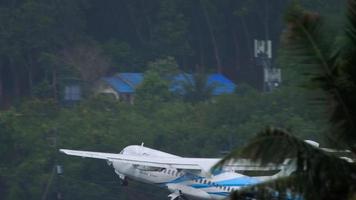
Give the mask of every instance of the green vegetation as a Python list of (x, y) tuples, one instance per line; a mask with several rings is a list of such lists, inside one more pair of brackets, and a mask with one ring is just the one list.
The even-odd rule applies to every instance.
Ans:
[[(111, 152), (118, 152), (127, 145), (144, 143), (148, 146), (184, 156), (199, 156), (216, 157), (227, 151), (241, 147), (259, 131), (268, 126), (282, 127), (300, 138), (324, 141), (322, 135), (329, 132), (325, 110), (323, 104), (313, 105), (310, 97), (320, 97), (321, 91), (309, 91), (300, 87), (304, 80), (297, 63), (291, 64), (286, 49), (278, 50), (279, 58), (277, 62), (283, 69), (283, 85), (272, 93), (262, 93), (243, 83), (249, 81), (258, 85), (252, 57), (252, 42), (254, 38), (270, 38), (278, 46), (281, 31), (284, 26), (282, 19), (286, 6), (291, 0), (274, 1), (264, 5), (261, 10), (261, 0), (200, 0), (169, 1), (165, 0), (107, 0), (103, 1), (85, 0), (15, 0), (0, 2), (0, 105), (7, 109), (0, 111), (0, 199), (8, 200), (57, 199), (57, 192), (61, 193), (64, 199), (101, 199), (105, 200), (120, 199), (166, 199), (166, 194), (161, 190), (136, 183), (130, 188), (120, 188), (118, 178), (105, 162), (65, 157), (58, 153), (58, 148), (67, 148)], [(95, 81), (104, 75), (117, 72), (145, 72), (146, 78), (138, 89), (134, 105), (103, 97), (92, 97), (89, 92), (82, 101), (73, 105), (63, 105), (62, 88), (69, 82), (76, 81), (90, 88)], [(185, 84), (186, 94), (183, 98), (170, 93), (167, 78), (179, 70), (187, 72), (202, 71), (220, 71), (239, 81), (235, 94), (211, 97), (210, 88), (204, 88), (204, 75), (198, 75), (195, 84)], [(330, 37), (337, 35), (340, 28), (342, 3), (334, 0), (302, 0), (303, 4), (330, 16)], [(56, 175), (55, 164), (64, 166), (64, 174)], [(340, 36), (337, 41), (341, 43), (344, 38)]]
[[(322, 19), (319, 14), (304, 10), (299, 4), (294, 4), (289, 10), (286, 16), (288, 27), (283, 36), (287, 57), (294, 62), (297, 68), (304, 73), (306, 78), (313, 80), (306, 85), (311, 89), (322, 89), (325, 96), (319, 96), (319, 104), (329, 105), (330, 111), (329, 121), (331, 130), (322, 133), (337, 147), (348, 149), (352, 155), (356, 156), (356, 137), (355, 133), (356, 115), (356, 108), (354, 103), (356, 99), (356, 77), (355, 70), (356, 60), (354, 56), (356, 51), (356, 0), (349, 0), (347, 6), (347, 22), (344, 29), (333, 44), (330, 33), (326, 34), (321, 23)], [(293, 157), (297, 159), (297, 170), (293, 175), (255, 186), (254, 190), (259, 199), (268, 199), (271, 190), (278, 190), (282, 196), (288, 190), (295, 195), (302, 195), (304, 199), (309, 200), (319, 199), (324, 200), (337, 200), (341, 199), (352, 200), (356, 199), (356, 166), (354, 162), (350, 162), (328, 153), (307, 143), (285, 130), (269, 128), (262, 131), (251, 140), (244, 148), (236, 150), (229, 154), (220, 164), (242, 157), (252, 158), (262, 163), (277, 162), (281, 163), (287, 158)], [(245, 191), (234, 192), (232, 199), (241, 199)]]
[[(159, 58), (171, 57), (175, 59), (182, 70), (189, 72), (195, 71), (198, 66), (208, 71), (222, 72), (231, 78), (240, 82), (250, 81), (255, 87), (260, 86), (260, 80), (256, 78), (253, 59), (253, 39), (271, 39), (275, 47), (279, 47), (280, 35), (284, 26), (283, 21), (284, 10), (292, 0), (274, 1), (262, 0), (224, 0), (220, 1), (204, 0), (190, 0), (178, 1), (152, 0), (148, 2), (143, 0), (108, 0), (104, 1), (86, 0), (65, 0), (60, 2), (44, 0), (13, 0), (0, 3), (0, 106), (5, 107), (18, 102), (27, 97), (50, 96), (59, 101), (63, 85), (74, 78), (80, 78), (90, 84), (103, 74), (114, 72), (144, 72), (147, 68), (147, 64)], [(333, 0), (301, 0), (306, 6), (311, 7), (331, 16), (332, 26), (335, 30), (339, 30), (340, 19), (339, 14), (343, 10), (342, 2)], [(38, 92), (44, 89), (48, 92), (44, 95)]]
[[(160, 93), (154, 92), (154, 98), (151, 90), (140, 90), (140, 97), (134, 105), (101, 97), (84, 100), (80, 104), (70, 107), (63, 107), (50, 100), (33, 100), (27, 101), (20, 106), (1, 113), (0, 117), (1, 133), (1, 144), (0, 159), (2, 160), (0, 168), (0, 184), (5, 188), (0, 199), (40, 199), (51, 178), (52, 168), (56, 163), (64, 166), (64, 175), (54, 177), (48, 196), (53, 196), (56, 189), (60, 190), (66, 199), (113, 199), (135, 199), (136, 195), (124, 194), (125, 189), (120, 189), (118, 180), (105, 162), (70, 158), (58, 155), (57, 148), (69, 148), (113, 152), (118, 152), (127, 145), (144, 143), (148, 146), (185, 156), (205, 156), (212, 157), (221, 156), (220, 151), (227, 151), (243, 145), (247, 139), (251, 138), (253, 133), (269, 125), (287, 128), (296, 133), (301, 137), (311, 139), (318, 139), (325, 124), (319, 120), (315, 120), (321, 115), (309, 106), (301, 93), (291, 93), (289, 87), (282, 88), (274, 93), (262, 94), (250, 88), (241, 86), (236, 94), (217, 97), (211, 102), (190, 103), (178, 99), (166, 98), (166, 90)], [(159, 81), (150, 82), (150, 78), (144, 83), (150, 88), (162, 88)], [(146, 198), (158, 199), (164, 199), (166, 195), (162, 193), (161, 198), (153, 195)]]

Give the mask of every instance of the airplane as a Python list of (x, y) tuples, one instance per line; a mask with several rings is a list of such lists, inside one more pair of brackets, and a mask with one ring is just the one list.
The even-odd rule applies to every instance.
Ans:
[(232, 191), (237, 190), (241, 188), (250, 186), (277, 178), (290, 175), (295, 169), (293, 164), (293, 160), (287, 160), (282, 164), (278, 165), (272, 164), (268, 164), (262, 167), (258, 163), (254, 163), (246, 159), (242, 159), (226, 164), (220, 169), (211, 172), (211, 168), (220, 161), (220, 158), (194, 158), (182, 157), (146, 147), (142, 145), (132, 145), (125, 147), (119, 154), (63, 149), (59, 151), (68, 155), (106, 160), (108, 164), (114, 168), (115, 172), (119, 177), (123, 185), (127, 185), (129, 179), (145, 183), (152, 184), (168, 189), (171, 193), (168, 196), (170, 200), (187, 199), (195, 199), (218, 200), (228, 197)]

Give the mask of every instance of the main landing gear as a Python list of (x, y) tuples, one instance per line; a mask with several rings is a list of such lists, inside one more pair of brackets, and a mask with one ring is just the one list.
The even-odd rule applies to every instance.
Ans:
[(169, 195), (167, 196), (171, 199), (169, 200), (188, 200), (183, 194), (181, 191), (182, 190), (176, 190), (176, 191)]

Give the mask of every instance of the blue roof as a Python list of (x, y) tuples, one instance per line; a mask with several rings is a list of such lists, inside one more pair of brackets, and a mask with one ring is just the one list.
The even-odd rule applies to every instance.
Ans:
[(234, 92), (236, 88), (236, 85), (230, 80), (223, 75), (221, 74), (210, 74), (208, 77), (207, 83), (208, 85), (212, 84), (216, 84), (215, 85), (213, 92), (213, 95), (230, 94)]
[(132, 86), (136, 88), (143, 80), (143, 73), (120, 73), (116, 75), (118, 77), (129, 82), (129, 83), (133, 85)]
[[(118, 92), (123, 93), (134, 93), (138, 85), (142, 83), (144, 77), (143, 73), (119, 73), (112, 77), (102, 79)], [(207, 78), (207, 84), (209, 85), (214, 84), (215, 86), (213, 91), (213, 95), (229, 94), (235, 91), (236, 86), (231, 80), (227, 79), (224, 75), (215, 73), (216, 74), (209, 74)], [(194, 77), (190, 74), (179, 74), (173, 77), (173, 81), (171, 87), (171, 91), (177, 91), (182, 89), (182, 81), (192, 81)]]
[(104, 82), (105, 81), (114, 89), (119, 92), (124, 93), (134, 93), (135, 91), (135, 89), (128, 84), (121, 80), (121, 79), (115, 77), (112, 77), (108, 78), (104, 78)]
[[(214, 95), (230, 94), (234, 92), (236, 87), (236, 86), (231, 80), (227, 79), (224, 75), (215, 73), (216, 74), (209, 74), (207, 78), (207, 82), (208, 86), (213, 85), (214, 85), (214, 87), (212, 93)], [(184, 88), (183, 87), (182, 82), (187, 81), (193, 81), (193, 75), (189, 74), (180, 74), (176, 76), (175, 76), (171, 87), (171, 91), (176, 91), (185, 92), (181, 90)]]

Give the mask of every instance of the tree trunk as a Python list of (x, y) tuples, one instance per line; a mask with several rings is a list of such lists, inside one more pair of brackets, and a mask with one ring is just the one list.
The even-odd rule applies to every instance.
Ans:
[(213, 31), (212, 26), (208, 12), (202, 0), (200, 0), (200, 3), (202, 7), (204, 16), (206, 20), (208, 27), (212, 43), (213, 44), (214, 54), (216, 61), (217, 65), (217, 69), (218, 73), (222, 73), (222, 67), (221, 60), (219, 55), (218, 46), (217, 44), (215, 35)]
[(33, 64), (33, 60), (30, 54), (27, 59), (28, 59), (27, 62), (26, 67), (27, 71), (28, 87), (28, 93), (30, 97), (32, 96), (33, 82), (33, 66), (32, 68)]
[(21, 91), (20, 76), (20, 72), (18, 71), (16, 66), (12, 58), (9, 58), (10, 64), (10, 68), (12, 80), (12, 95), (15, 100), (21, 96)]
[(4, 94), (3, 89), (3, 68), (1, 64), (0, 67), (0, 107), (4, 106), (4, 104), (3, 99), (4, 101), (3, 92)]
[(135, 17), (134, 12), (132, 8), (127, 1), (125, 1), (125, 5), (127, 9), (128, 15), (131, 22), (132, 23), (135, 30), (136, 34), (138, 38), (142, 45), (143, 44), (145, 43), (145, 41), (140, 31), (139, 30), (137, 21)]
[(239, 45), (237, 35), (237, 31), (236, 33), (235, 28), (233, 28), (233, 38), (235, 50), (235, 56), (233, 57), (235, 57), (234, 61), (235, 59), (235, 64), (236, 70), (239, 70), (240, 65), (239, 52)]
[[(152, 22), (149, 15), (147, 14), (145, 15), (143, 16), (145, 16), (145, 20), (147, 24), (147, 29), (148, 35), (147, 37), (150, 44), (152, 44), (153, 40), (153, 33), (152, 26), (153, 28), (152, 23)], [(140, 3), (142, 3), (141, 6), (142, 4), (142, 8), (146, 8), (146, 3), (150, 1), (146, 1), (144, 0)]]
[(269, 0), (265, 0), (265, 21), (264, 26), (265, 24), (265, 39), (268, 40), (269, 40)]
[(249, 58), (251, 62), (252, 61), (254, 56), (253, 56), (254, 54), (252, 50), (252, 37), (251, 39), (250, 34), (247, 26), (246, 21), (244, 16), (240, 16), (242, 27), (243, 28), (246, 40), (247, 48), (249, 54)]
[(57, 70), (55, 66), (54, 69), (52, 71), (52, 91), (54, 100), (56, 101), (60, 100), (58, 98), (58, 90), (57, 85), (58, 87), (57, 78)]
[(29, 86), (28, 84), (29, 90), (29, 96), (32, 97), (33, 83), (33, 75), (32, 70), (33, 69), (29, 68), (28, 75), (28, 82)]
[(205, 66), (205, 62), (204, 49), (203, 44), (202, 35), (200, 27), (198, 27), (199, 37), (198, 36), (199, 48), (199, 54), (200, 64), (201, 66)]

